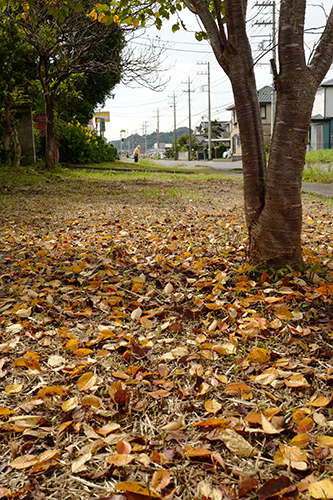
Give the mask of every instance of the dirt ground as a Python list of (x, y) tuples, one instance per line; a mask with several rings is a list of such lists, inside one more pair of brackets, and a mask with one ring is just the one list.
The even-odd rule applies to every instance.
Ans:
[(104, 181), (63, 179), (31, 188), (8, 190), (0, 204), (0, 498), (77, 500), (97, 498), (115, 500), (161, 498), (212, 500), (281, 496), (310, 498), (312, 485), (333, 474), (332, 375), (333, 371), (332, 320), (332, 207), (318, 198), (303, 196), (305, 273), (254, 274), (245, 261), (247, 237), (243, 214), (242, 182), (237, 179), (212, 178), (201, 180), (156, 178)]

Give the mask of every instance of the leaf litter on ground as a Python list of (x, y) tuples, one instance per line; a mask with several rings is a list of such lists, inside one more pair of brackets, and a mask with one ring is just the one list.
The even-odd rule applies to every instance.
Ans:
[(59, 181), (35, 190), (13, 193), (3, 200), (1, 217), (0, 322), (0, 473), (1, 477), (0, 498), (123, 499), (219, 499), (295, 497), (333, 498), (333, 419), (331, 411), (333, 397), (332, 300), (332, 207), (319, 200), (304, 199), (304, 259), (309, 270), (254, 273), (245, 261), (247, 239), (242, 209), (241, 182), (229, 179), (183, 180), (183, 196), (170, 196), (173, 187), (179, 188), (179, 180), (151, 176), (144, 180), (120, 181)]

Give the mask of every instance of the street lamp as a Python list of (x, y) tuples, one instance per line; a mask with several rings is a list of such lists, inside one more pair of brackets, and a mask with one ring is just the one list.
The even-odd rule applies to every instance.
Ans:
[(121, 130), (120, 133), (120, 137), (121, 153), (120, 157), (121, 161), (123, 159), (122, 146), (124, 139), (122, 137), (122, 133), (125, 133), (125, 130)]

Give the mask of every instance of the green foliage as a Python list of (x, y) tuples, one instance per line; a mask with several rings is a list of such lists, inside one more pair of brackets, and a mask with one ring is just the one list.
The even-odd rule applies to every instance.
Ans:
[(114, 161), (118, 150), (111, 144), (107, 144), (104, 138), (97, 135), (95, 131), (91, 131), (86, 127), (82, 126), (79, 122), (73, 123), (61, 123), (58, 140), (60, 153), (60, 161), (63, 162), (73, 164), (77, 164), (100, 163), (110, 161)]
[(306, 154), (306, 158), (305, 160), (306, 164), (327, 163), (333, 162), (333, 149), (328, 149), (324, 150), (308, 151)]
[[(180, 136), (177, 141), (177, 147), (178, 151), (188, 151), (189, 149), (189, 134), (185, 134), (181, 136)], [(199, 144), (197, 139), (195, 135), (191, 135), (191, 143), (192, 149), (197, 150), (199, 149)]]
[(333, 173), (332, 168), (333, 164), (327, 165), (317, 164), (312, 165), (306, 165), (303, 171), (303, 181), (313, 182), (317, 182), (327, 184), (333, 184)]
[(1, 69), (0, 76), (0, 136), (3, 146), (0, 150), (0, 161), (10, 163), (14, 160), (15, 154), (13, 143), (14, 130), (18, 123), (15, 117), (17, 105), (18, 106), (29, 101), (28, 94), (28, 82), (31, 82), (35, 76), (33, 70), (35, 59), (35, 54), (29, 45), (25, 43), (21, 30), (12, 21), (1, 18), (0, 27), (0, 36), (1, 40), (0, 49), (0, 65)]

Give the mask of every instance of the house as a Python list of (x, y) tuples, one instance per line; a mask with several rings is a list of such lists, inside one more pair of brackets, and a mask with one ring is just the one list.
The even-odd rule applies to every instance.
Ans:
[[(227, 143), (230, 137), (230, 129), (229, 131), (230, 124), (228, 121), (224, 121), (212, 120), (211, 123), (211, 134), (212, 142), (225, 142)], [(208, 129), (209, 121), (201, 121), (200, 124), (194, 127), (193, 133), (201, 146), (204, 146), (208, 141)]]
[[(265, 146), (270, 144), (271, 136), (271, 123), (272, 105), (271, 107), (272, 99), (272, 86), (265, 86), (257, 91), (264, 133), (264, 140)], [(237, 120), (236, 109), (234, 104), (226, 109), (231, 111), (230, 131), (231, 143), (231, 149), (232, 155), (234, 160), (241, 159), (241, 149), (239, 127)]]
[(330, 79), (320, 85), (317, 91), (314, 102), (309, 132), (309, 137), (308, 150), (330, 149), (333, 148), (333, 79)]

